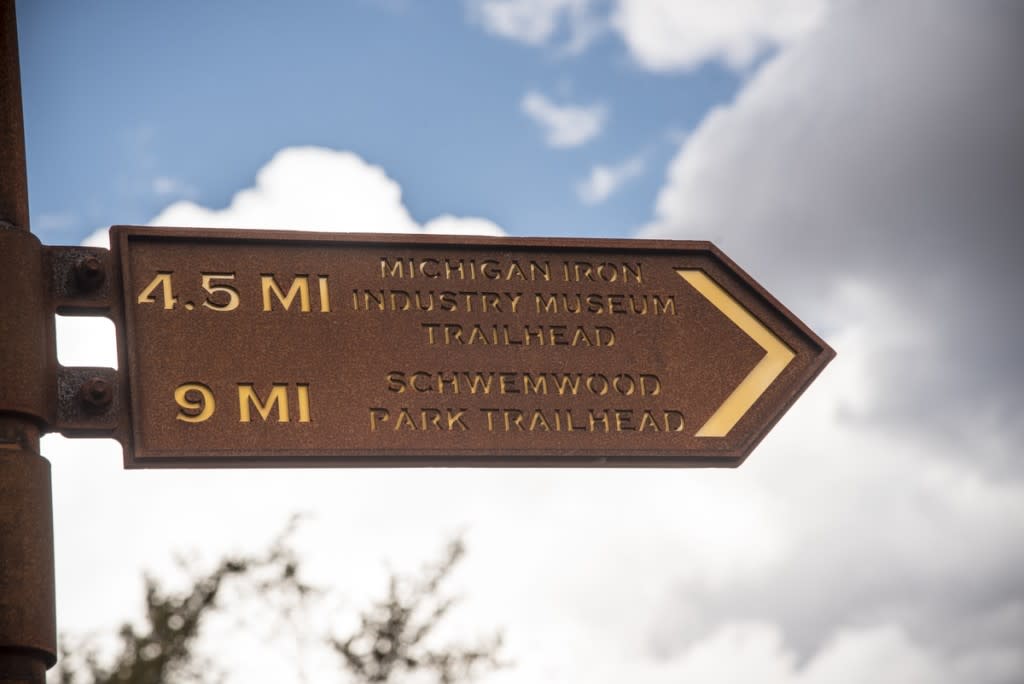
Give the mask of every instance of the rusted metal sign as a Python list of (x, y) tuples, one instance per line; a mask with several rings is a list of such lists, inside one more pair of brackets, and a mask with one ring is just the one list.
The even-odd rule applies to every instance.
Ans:
[(165, 229), (114, 227), (111, 246), (123, 299), (118, 341), (132, 428), (124, 435), (127, 467), (356, 465), (365, 466), (731, 466), (740, 463), (831, 358), (832, 350), (709, 242), (567, 240)]

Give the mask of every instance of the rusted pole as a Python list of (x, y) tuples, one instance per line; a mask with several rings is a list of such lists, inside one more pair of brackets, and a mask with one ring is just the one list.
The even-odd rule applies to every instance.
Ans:
[(52, 367), (42, 271), (41, 246), (29, 230), (27, 181), (16, 20), (14, 0), (0, 0), (0, 267), (3, 275), (0, 279), (0, 684), (44, 684), (46, 669), (56, 662), (54, 567), (50, 466), (39, 454), (39, 436), (52, 417), (52, 401), (47, 379)]

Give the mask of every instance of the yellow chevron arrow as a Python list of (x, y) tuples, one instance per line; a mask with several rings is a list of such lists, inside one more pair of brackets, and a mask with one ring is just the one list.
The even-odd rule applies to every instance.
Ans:
[(795, 356), (795, 352), (782, 341), (702, 270), (676, 269), (677, 273), (736, 325), (763, 348), (766, 354), (707, 421), (696, 433), (696, 437), (724, 437), (784, 370)]

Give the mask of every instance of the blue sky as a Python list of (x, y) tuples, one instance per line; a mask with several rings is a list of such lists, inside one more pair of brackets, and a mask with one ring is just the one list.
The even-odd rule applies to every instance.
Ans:
[[(20, 17), (32, 213), (38, 232), (50, 241), (75, 241), (102, 224), (147, 222), (171, 200), (186, 196), (208, 207), (223, 207), (279, 149), (299, 144), (349, 150), (382, 167), (402, 186), (408, 211), (421, 222), (442, 213), (488, 217), (513, 234), (622, 235), (651, 220), (652, 205), (680, 136), (694, 127), (709, 108), (733, 97), (742, 76), (715, 63), (700, 64), (688, 73), (656, 73), (638, 67), (614, 35), (601, 36), (581, 55), (568, 54), (561, 33), (540, 49), (488, 34), (460, 3), (391, 3), (351, 0), (345, 2), (269, 3), (24, 3)], [(553, 150), (519, 105), (528, 91), (535, 91), (562, 105), (604, 106), (607, 119), (600, 133), (586, 144)], [(613, 165), (641, 157), (645, 169), (603, 203), (585, 205), (573, 191), (596, 164)]]
[[(452, 617), (452, 634), (477, 634), (480, 625), (504, 627), (510, 668), (487, 677), (483, 684), (758, 682), (769, 684), (1017, 684), (1024, 680), (1024, 508), (1020, 276), (1024, 247), (1024, 88), (1024, 4), (998, 0), (476, 0), (352, 0), (320, 3), (162, 2), (22, 2), (19, 14), (33, 228), (46, 244), (106, 243), (101, 228), (114, 223), (711, 239), (831, 345), (839, 355), (738, 470), (425, 470), (124, 471), (117, 443), (46, 436), (42, 451), (53, 463), (59, 625), (70, 634), (113, 633), (123, 618), (137, 615), (143, 569), (174, 579), (173, 552), (193, 549), (199, 562), (262, 547), (296, 510), (312, 514), (299, 544), (315, 581), (330, 585), (342, 611), (313, 616), (324, 624), (381, 592), (387, 568), (419, 568), (452, 532), (465, 531), (469, 552), (453, 584), (465, 597)], [(330, 671), (311, 667), (299, 681), (290, 649), (222, 629), (203, 640), (237, 682), (333, 682)], [(65, 365), (104, 365), (116, 358), (112, 332), (61, 323), (57, 348)]]

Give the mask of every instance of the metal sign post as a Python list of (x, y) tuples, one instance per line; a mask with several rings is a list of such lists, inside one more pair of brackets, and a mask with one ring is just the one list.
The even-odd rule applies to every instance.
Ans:
[(54, 570), (50, 466), (39, 454), (39, 436), (52, 417), (53, 387), (47, 383), (47, 370), (53, 368), (52, 321), (44, 319), (47, 308), (41, 300), (41, 245), (29, 231), (27, 185), (16, 23), (13, 0), (0, 0), (0, 272), (4, 275), (0, 289), (0, 683), (43, 684), (46, 670), (56, 662)]

